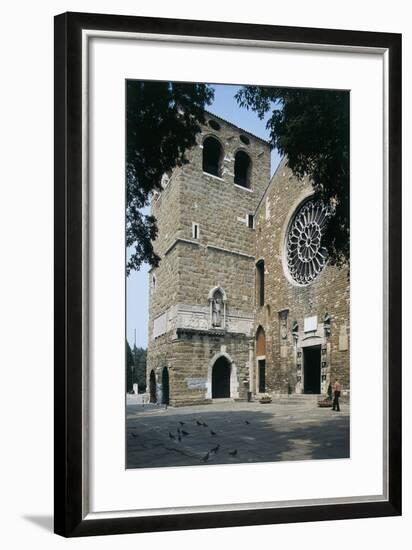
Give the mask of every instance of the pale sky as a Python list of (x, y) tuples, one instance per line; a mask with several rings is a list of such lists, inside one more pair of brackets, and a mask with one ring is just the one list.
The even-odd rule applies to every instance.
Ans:
[[(137, 272), (132, 272), (127, 279), (126, 320), (126, 335), (131, 347), (134, 343), (134, 332), (136, 329), (136, 346), (147, 348), (148, 316), (148, 298), (149, 294), (148, 283), (148, 265), (146, 264)], [(269, 133), (265, 126), (266, 120), (260, 120), (254, 112), (239, 108), (234, 98), (239, 86), (225, 85), (213, 85), (215, 92), (214, 102), (206, 109), (211, 112), (263, 139), (269, 139)], [(280, 157), (277, 151), (273, 150), (271, 156), (271, 174), (273, 174), (279, 162)]]

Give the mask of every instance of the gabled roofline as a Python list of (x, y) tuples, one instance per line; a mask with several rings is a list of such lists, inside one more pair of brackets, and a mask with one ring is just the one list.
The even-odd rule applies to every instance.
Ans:
[(256, 215), (272, 183), (277, 175), (280, 168), (286, 165), (287, 159), (286, 155), (285, 155), (283, 156), (282, 156), (276, 169), (274, 173), (270, 179), (257, 205), (255, 210), (254, 215)]
[(267, 146), (270, 147), (270, 142), (261, 138), (260, 137), (245, 129), (240, 127), (233, 123), (219, 116), (212, 112), (205, 109), (204, 113), (214, 117), (215, 118), (239, 130), (243, 133), (247, 134), (253, 138), (261, 142)]

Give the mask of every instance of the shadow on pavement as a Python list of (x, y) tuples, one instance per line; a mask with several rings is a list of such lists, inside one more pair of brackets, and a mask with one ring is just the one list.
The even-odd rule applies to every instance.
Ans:
[[(240, 410), (189, 412), (169, 409), (166, 414), (138, 415), (128, 419), (127, 440), (127, 468), (186, 466), (210, 464), (223, 464), (265, 462), (272, 462), (286, 460), (307, 460), (349, 458), (350, 454), (349, 442), (350, 438), (349, 416), (341, 413), (334, 413), (330, 409), (322, 410), (303, 409), (289, 412), (287, 407), (282, 409), (282, 414), (275, 414), (270, 411)], [(182, 429), (189, 434), (182, 435)]]

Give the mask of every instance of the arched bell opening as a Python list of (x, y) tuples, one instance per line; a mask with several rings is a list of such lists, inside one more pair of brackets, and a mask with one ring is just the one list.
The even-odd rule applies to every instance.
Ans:
[(251, 160), (248, 154), (244, 150), (240, 150), (235, 154), (234, 177), (234, 183), (238, 185), (246, 188), (250, 188), (251, 170)]
[(223, 156), (223, 148), (219, 140), (212, 136), (205, 137), (203, 144), (203, 151), (202, 166), (203, 172), (210, 174), (217, 177), (221, 177)]

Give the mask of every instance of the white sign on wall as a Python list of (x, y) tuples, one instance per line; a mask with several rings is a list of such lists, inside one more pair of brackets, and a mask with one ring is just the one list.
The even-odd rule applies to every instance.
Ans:
[(167, 329), (167, 312), (160, 316), (155, 319), (154, 318), (153, 333), (153, 338), (155, 338), (165, 333)]
[(317, 322), (317, 316), (314, 316), (310, 317), (306, 317), (304, 320), (304, 330), (305, 334), (307, 332), (316, 331), (318, 323)]

